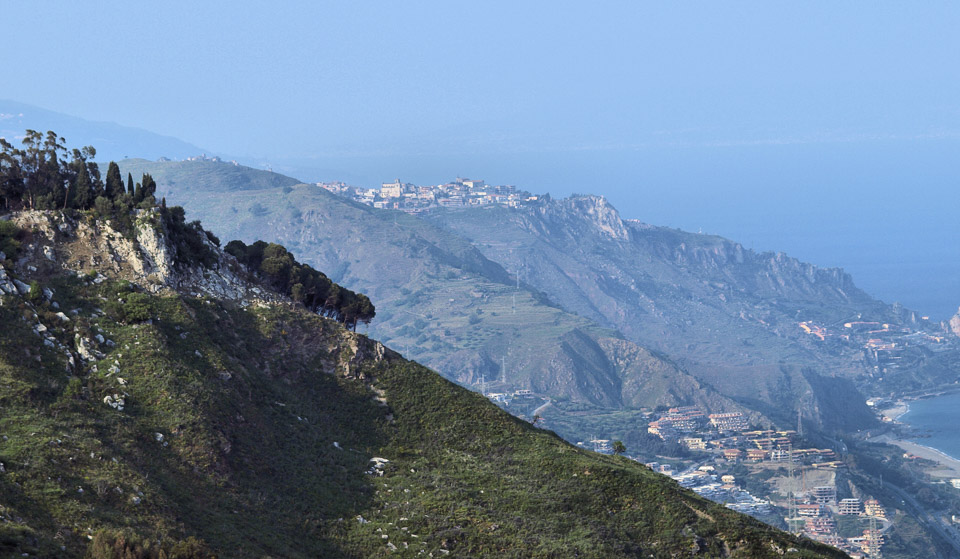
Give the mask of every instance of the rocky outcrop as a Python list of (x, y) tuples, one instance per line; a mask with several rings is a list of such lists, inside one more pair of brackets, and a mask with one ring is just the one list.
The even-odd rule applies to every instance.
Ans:
[[(157, 210), (140, 210), (136, 218), (134, 236), (126, 236), (114, 229), (109, 221), (96, 220), (86, 216), (75, 218), (53, 211), (27, 211), (14, 214), (12, 220), (19, 228), (32, 232), (30, 241), (25, 243), (15, 267), (25, 277), (68, 269), (77, 274), (96, 274), (126, 280), (154, 293), (170, 290), (193, 296), (205, 295), (217, 298), (234, 300), (246, 305), (285, 299), (253, 280), (231, 255), (227, 254), (202, 234), (201, 239), (216, 258), (212, 266), (178, 262), (175, 248)], [(0, 277), (0, 290), (6, 291), (7, 283)]]
[(958, 313), (951, 318), (948, 322), (950, 330), (956, 336), (960, 337), (960, 310), (958, 310)]

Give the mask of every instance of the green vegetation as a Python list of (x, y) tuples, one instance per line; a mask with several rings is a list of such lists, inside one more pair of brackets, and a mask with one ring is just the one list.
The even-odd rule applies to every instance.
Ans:
[(17, 148), (0, 137), (0, 206), (7, 210), (27, 209), (46, 210), (93, 210), (102, 218), (116, 220), (119, 232), (133, 234), (131, 210), (138, 207), (151, 207), (155, 205), (156, 181), (148, 174), (144, 174), (142, 180), (134, 185), (132, 177), (128, 177), (128, 185), (125, 189), (119, 179), (119, 167), (113, 162), (109, 167), (106, 181), (102, 180), (98, 165), (93, 160), (97, 151), (91, 146), (72, 150), (68, 156), (64, 139), (51, 130), (44, 135), (34, 130), (26, 130), (22, 148)]
[(94, 535), (86, 554), (86, 559), (212, 559), (216, 557), (203, 542), (194, 538), (189, 538), (185, 541), (177, 542), (171, 544), (166, 542), (156, 543), (135, 534), (127, 534), (102, 530)]
[(375, 307), (365, 295), (345, 289), (330, 281), (325, 274), (297, 261), (282, 245), (258, 241), (249, 246), (237, 239), (227, 244), (225, 251), (234, 256), (249, 269), (258, 272), (272, 288), (303, 304), (310, 310), (335, 319), (355, 329), (358, 322), (368, 324), (375, 315)]
[(0, 252), (3, 252), (7, 258), (15, 259), (20, 249), (23, 232), (12, 223), (8, 221), (4, 221), (0, 220)]
[(217, 257), (205, 241), (206, 240), (218, 247), (220, 243), (219, 239), (204, 230), (199, 221), (186, 222), (184, 209), (180, 207), (174, 207), (166, 208), (165, 200), (161, 207), (161, 216), (168, 235), (176, 251), (176, 256), (178, 265), (187, 267), (199, 264), (207, 267), (212, 266)]
[[(54, 299), (77, 310), (66, 323), (57, 317), (52, 301), (6, 297), (0, 313), (0, 411), (0, 553), (66, 557), (223, 557), (418, 556), (420, 552), (465, 557), (671, 557), (697, 549), (703, 556), (780, 557), (778, 552), (794, 546), (797, 557), (841, 557), (840, 553), (782, 533), (700, 498), (627, 458), (587, 453), (496, 408), (480, 395), (463, 390), (430, 371), (389, 353), (379, 361), (374, 343), (300, 307), (279, 305), (244, 309), (227, 300), (141, 294), (126, 283), (71, 276), (31, 278), (54, 291)], [(87, 339), (96, 360), (69, 367), (63, 352), (47, 345), (33, 330), (37, 320), (49, 328), (43, 334), (66, 347)]]

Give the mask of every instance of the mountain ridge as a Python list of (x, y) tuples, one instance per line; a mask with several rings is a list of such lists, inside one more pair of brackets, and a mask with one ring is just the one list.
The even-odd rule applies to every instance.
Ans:
[(89, 120), (15, 101), (0, 99), (0, 137), (6, 137), (10, 141), (22, 136), (25, 129), (32, 129), (40, 131), (55, 130), (76, 144), (97, 146), (100, 160), (122, 160), (128, 156), (154, 158), (163, 157), (181, 159), (211, 152), (174, 137), (162, 135), (142, 129), (110, 122)]

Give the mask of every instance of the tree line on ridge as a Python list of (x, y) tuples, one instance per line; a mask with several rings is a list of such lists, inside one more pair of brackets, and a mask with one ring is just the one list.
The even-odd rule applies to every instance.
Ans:
[[(135, 239), (134, 220), (138, 210), (149, 210), (158, 206), (166, 228), (177, 250), (179, 263), (190, 265), (199, 263), (210, 265), (212, 256), (201, 236), (219, 246), (219, 239), (203, 229), (197, 221), (186, 223), (183, 207), (166, 207), (166, 200), (156, 201), (157, 184), (152, 176), (145, 173), (136, 184), (130, 173), (124, 183), (117, 162), (110, 161), (105, 178), (95, 161), (96, 151), (92, 145), (68, 151), (64, 139), (51, 130), (44, 134), (34, 130), (27, 130), (19, 148), (0, 137), (0, 211), (47, 210), (91, 212), (97, 218), (110, 219), (114, 229)], [(337, 285), (321, 272), (299, 262), (281, 245), (258, 241), (249, 246), (240, 241), (231, 241), (224, 249), (272, 287), (315, 312), (343, 323), (355, 329), (358, 323), (369, 323), (375, 315), (375, 308), (368, 297)]]

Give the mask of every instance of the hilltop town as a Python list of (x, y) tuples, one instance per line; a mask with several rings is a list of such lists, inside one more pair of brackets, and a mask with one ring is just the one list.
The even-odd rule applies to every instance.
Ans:
[(392, 209), (412, 213), (419, 213), (433, 208), (499, 205), (518, 207), (530, 202), (537, 201), (540, 197), (525, 191), (518, 190), (512, 185), (487, 185), (484, 181), (458, 177), (454, 181), (436, 185), (417, 185), (396, 179), (394, 182), (382, 183), (381, 188), (363, 188), (349, 185), (341, 181), (316, 183), (317, 186), (333, 193), (350, 198), (357, 202), (380, 209)]

